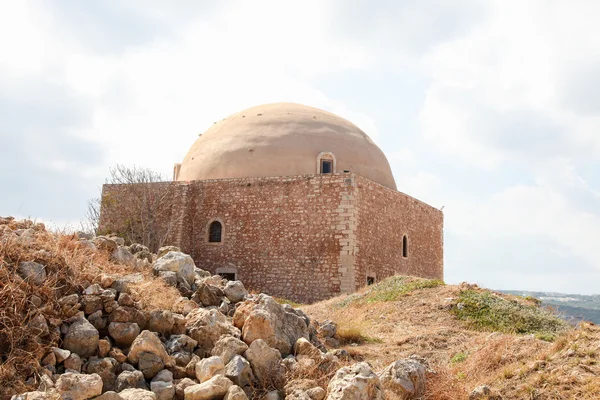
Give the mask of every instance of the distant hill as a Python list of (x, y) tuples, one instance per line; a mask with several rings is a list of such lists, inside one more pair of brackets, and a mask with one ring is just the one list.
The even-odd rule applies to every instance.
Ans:
[(511, 290), (500, 290), (500, 292), (524, 297), (529, 296), (534, 297), (542, 301), (542, 304), (553, 308), (565, 319), (572, 323), (576, 323), (582, 320), (585, 320), (600, 324), (600, 295), (590, 295), (568, 294), (549, 292), (535, 292)]

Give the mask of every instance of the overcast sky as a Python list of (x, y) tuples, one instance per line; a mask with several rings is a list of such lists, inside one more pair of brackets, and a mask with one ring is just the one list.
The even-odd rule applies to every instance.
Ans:
[(445, 211), (445, 280), (450, 283), (467, 281), (493, 288), (600, 294), (600, 13), (600, 1), (505, 0), (403, 1), (336, 0), (332, 1), (151, 1), (147, 0), (59, 1), (0, 1), (0, 214), (36, 218), (62, 226), (77, 223), (84, 217), (88, 199), (97, 195), (111, 165), (118, 163), (149, 167), (170, 176), (174, 162), (180, 162), (198, 134), (229, 114), (257, 104), (284, 101), (307, 104), (339, 114), (364, 129), (387, 154), (399, 189)]

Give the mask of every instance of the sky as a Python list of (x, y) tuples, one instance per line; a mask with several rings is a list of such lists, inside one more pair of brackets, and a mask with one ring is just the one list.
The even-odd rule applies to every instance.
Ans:
[(490, 288), (591, 294), (600, 292), (600, 24), (600, 1), (508, 0), (399, 0), (209, 1), (107, 0), (101, 1), (0, 1), (0, 214), (34, 218), (55, 226), (76, 226), (84, 219), (88, 200), (97, 197), (111, 165), (122, 164), (148, 167), (171, 177), (174, 163), (181, 161), (198, 134), (229, 114), (262, 103), (288, 101), (314, 106), (340, 115), (363, 129), (388, 156), (399, 190), (444, 210), (445, 279), (447, 283), (471, 282)]

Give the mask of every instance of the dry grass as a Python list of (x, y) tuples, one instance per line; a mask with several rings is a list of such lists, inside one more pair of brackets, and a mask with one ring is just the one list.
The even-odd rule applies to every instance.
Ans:
[[(43, 226), (29, 221), (8, 221), (0, 218), (0, 398), (33, 389), (25, 384), (26, 379), (34, 374), (40, 367), (39, 360), (53, 346), (59, 345), (60, 337), (55, 330), (67, 316), (58, 303), (58, 299), (66, 295), (80, 292), (91, 283), (99, 283), (102, 274), (115, 274), (122, 275), (137, 272), (134, 268), (113, 263), (108, 260), (109, 255), (101, 251), (94, 252), (80, 245), (75, 236), (47, 232)], [(163, 282), (153, 277), (150, 271), (143, 271), (144, 281), (137, 285), (139, 294), (146, 308), (170, 308), (178, 294), (177, 290), (171, 287), (166, 287)], [(25, 261), (34, 261), (46, 266), (47, 278), (43, 285), (35, 285), (21, 279), (16, 272), (18, 265)], [(31, 322), (37, 315), (43, 315), (49, 326), (49, 334), (40, 334), (29, 327)], [(33, 228), (35, 232), (28, 241), (14, 234), (15, 230)], [(42, 306), (38, 308), (33, 304), (34, 295), (40, 299)]]
[[(365, 301), (383, 290), (369, 287), (356, 293), (301, 307), (307, 314), (318, 321), (327, 319), (335, 321), (343, 327), (359, 327), (359, 334), (381, 339), (380, 343), (364, 341), (358, 346), (343, 346), (355, 359), (369, 362), (377, 372), (396, 360), (415, 354), (427, 359), (436, 373), (428, 375), (426, 399), (445, 400), (468, 399), (470, 392), (479, 385), (486, 384), (497, 389), (505, 399), (599, 399), (600, 374), (600, 328), (592, 324), (585, 324), (578, 329), (569, 329), (545, 310), (533, 309), (538, 305), (529, 300), (507, 295), (497, 295), (470, 285), (464, 287), (414, 283), (419, 288), (405, 293), (393, 300), (387, 294), (379, 301)], [(514, 330), (489, 326), (487, 331), (457, 317), (453, 312), (465, 290), (479, 290), (486, 296), (500, 296), (509, 303), (511, 309), (519, 311), (518, 315), (504, 315), (520, 323)], [(553, 343), (539, 339), (546, 330), (555, 338)], [(485, 316), (491, 322), (495, 317), (493, 312)], [(528, 335), (514, 333), (517, 331), (536, 332)], [(396, 283), (408, 281), (396, 278)], [(410, 278), (409, 282), (415, 282), (419, 278)], [(385, 287), (398, 286), (387, 283)]]

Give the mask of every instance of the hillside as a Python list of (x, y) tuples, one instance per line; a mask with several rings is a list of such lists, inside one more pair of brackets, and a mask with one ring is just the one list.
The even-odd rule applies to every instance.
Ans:
[(444, 285), (440, 282), (407, 277), (394, 277), (354, 294), (342, 296), (319, 303), (301, 307), (305, 312), (318, 320), (327, 319), (338, 322), (341, 337), (348, 337), (348, 343), (344, 346), (354, 359), (366, 360), (377, 369), (396, 359), (416, 355), (428, 361), (433, 373), (429, 375), (426, 399), (468, 399), (472, 390), (482, 384), (498, 391), (504, 399), (597, 399), (600, 392), (600, 366), (597, 361), (600, 351), (600, 328), (592, 323), (583, 323), (576, 329), (568, 328), (558, 319), (536, 305), (535, 301), (520, 297), (492, 292), (466, 284), (458, 286)]
[(564, 318), (572, 323), (576, 323), (580, 321), (585, 320), (600, 324), (600, 295), (589, 295), (569, 294), (550, 292), (536, 292), (508, 290), (502, 290), (501, 292), (525, 297), (530, 296), (541, 300), (543, 305), (551, 306)]
[(500, 399), (496, 396), (478, 396), (474, 389), (500, 394), (505, 399), (595, 399), (600, 391), (598, 356), (600, 349), (600, 328), (588, 322), (574, 328), (542, 307), (535, 299), (491, 292), (468, 284), (453, 286), (436, 281), (398, 275), (356, 292), (311, 305), (298, 305), (258, 293), (248, 293), (242, 282), (226, 280), (195, 267), (192, 258), (173, 247), (162, 248), (156, 255), (139, 245), (126, 246), (118, 237), (55, 234), (32, 222), (0, 217), (0, 399), (26, 392), (17, 399), (97, 398), (102, 399), (236, 399), (343, 400), (348, 392), (365, 399), (392, 400), (403, 398), (446, 399)]

